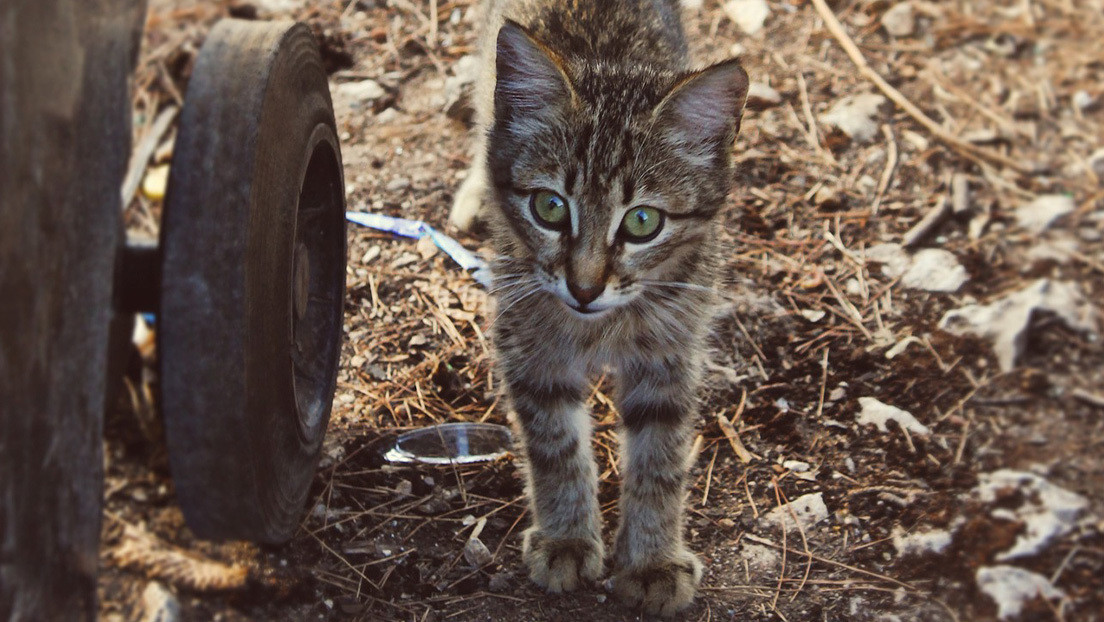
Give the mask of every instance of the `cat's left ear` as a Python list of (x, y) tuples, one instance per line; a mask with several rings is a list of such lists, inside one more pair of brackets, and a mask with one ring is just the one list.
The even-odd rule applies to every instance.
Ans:
[(710, 151), (719, 148), (729, 152), (739, 130), (748, 90), (748, 76), (737, 60), (733, 59), (712, 66), (688, 76), (674, 86), (656, 109), (656, 122), (665, 139), (676, 146), (696, 150), (704, 148)]

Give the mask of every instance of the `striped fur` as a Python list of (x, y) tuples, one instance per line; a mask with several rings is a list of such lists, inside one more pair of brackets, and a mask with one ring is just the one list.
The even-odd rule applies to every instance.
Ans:
[[(493, 265), (498, 316), (492, 328), (497, 364), (521, 431), (533, 519), (522, 552), (532, 579), (550, 591), (567, 591), (602, 574), (603, 549), (589, 415), (584, 404), (590, 375), (605, 368), (617, 371), (623, 429), (621, 518), (612, 553), (613, 586), (619, 597), (652, 613), (671, 614), (691, 602), (702, 568), (683, 543), (683, 501), (706, 331), (712, 314), (719, 261), (715, 217), (729, 191), (731, 155), (747, 87), (747, 76), (734, 61), (692, 72), (676, 0), (490, 0), (485, 7), (487, 24), (481, 47), (484, 63), (476, 94), (477, 132), (473, 167), (457, 194), (452, 221), (465, 228), (477, 218), (488, 225), (499, 258)], [(639, 244), (617, 232), (624, 213), (643, 204), (663, 210), (667, 219), (656, 238)], [(567, 200), (571, 217), (559, 231), (540, 225), (528, 206), (536, 190), (552, 190)], [(589, 301), (579, 297), (579, 291), (599, 292)]]

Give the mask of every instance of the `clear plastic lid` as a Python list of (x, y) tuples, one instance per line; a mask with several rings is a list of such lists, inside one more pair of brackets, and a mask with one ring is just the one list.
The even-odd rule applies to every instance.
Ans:
[(512, 443), (512, 434), (508, 427), (496, 424), (461, 422), (441, 424), (408, 432), (399, 436), (390, 450), (383, 455), (386, 460), (393, 463), (459, 464), (468, 464), (495, 460), (504, 456), (508, 453)]

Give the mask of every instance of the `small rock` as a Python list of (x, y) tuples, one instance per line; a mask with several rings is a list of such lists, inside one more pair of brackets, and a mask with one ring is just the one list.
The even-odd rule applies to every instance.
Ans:
[(142, 595), (142, 609), (141, 622), (178, 622), (181, 618), (181, 606), (176, 596), (159, 582), (154, 581), (148, 584)]
[(813, 203), (819, 207), (829, 207), (838, 206), (840, 203), (838, 190), (834, 187), (829, 185), (822, 185), (816, 192), (813, 198)]
[(800, 311), (801, 315), (808, 321), (812, 323), (817, 323), (826, 316), (826, 312), (822, 310), (813, 310), (805, 309)]
[(946, 313), (939, 322), (939, 329), (958, 335), (972, 334), (991, 341), (1001, 369), (1006, 372), (1012, 369), (1023, 349), (1027, 330), (1036, 311), (1051, 311), (1069, 327), (1083, 332), (1096, 334), (1099, 324), (1099, 312), (1087, 301), (1079, 284), (1075, 282), (1064, 282), (1040, 279), (1029, 286), (998, 299), (987, 305), (972, 304)]
[(965, 269), (951, 252), (941, 249), (921, 249), (913, 255), (909, 268), (904, 273), (901, 280), (903, 286), (915, 289), (938, 292), (955, 292), (969, 279)]
[(365, 265), (369, 264), (380, 256), (381, 252), (381, 248), (377, 245), (372, 245), (374, 246), (369, 247), (361, 259), (361, 263)]
[(911, 258), (901, 245), (893, 243), (881, 243), (866, 249), (864, 256), (867, 262), (882, 263), (882, 274), (891, 279), (898, 278), (906, 272), (911, 264)]
[(403, 479), (395, 487), (395, 491), (398, 496), (403, 497), (408, 497), (412, 495), (413, 488), (412, 483), (408, 480)]
[(1020, 226), (1034, 233), (1040, 233), (1050, 227), (1055, 220), (1075, 210), (1076, 206), (1074, 200), (1066, 195), (1040, 195), (1032, 202), (1022, 206), (1016, 210), (1015, 216)]
[(975, 575), (979, 589), (991, 598), (998, 606), (998, 618), (1004, 620), (1018, 617), (1022, 611), (1025, 604), (1039, 597), (1049, 600), (1056, 600), (1064, 598), (1064, 593), (1052, 585), (1048, 579), (1034, 572), (1011, 566), (980, 567)]
[(764, 109), (776, 106), (781, 103), (782, 97), (775, 89), (764, 83), (758, 82), (751, 82), (749, 86), (747, 97), (747, 106), (753, 109)]
[[(819, 492), (804, 495), (793, 500), (788, 504), (776, 507), (764, 515), (763, 519), (766, 523), (784, 527), (788, 530), (797, 530), (798, 523), (804, 531), (808, 531), (817, 524), (829, 518), (829, 512), (823, 500), (823, 494)], [(796, 516), (799, 523), (794, 522), (793, 517)]]
[(507, 572), (498, 572), (491, 575), (489, 579), (488, 588), (491, 592), (501, 593), (507, 591), (510, 586), (511, 575)]
[(1038, 242), (1029, 249), (1026, 254), (1027, 258), (1033, 262), (1046, 261), (1051, 261), (1059, 263), (1067, 263), (1077, 254), (1079, 245), (1077, 239), (1068, 233), (1064, 232), (1060, 235), (1056, 235), (1052, 232), (1042, 235)]
[[(996, 555), (997, 562), (1038, 555), (1051, 543), (1075, 528), (1080, 515), (1088, 509), (1089, 503), (1085, 497), (1057, 486), (1032, 473), (1003, 469), (991, 473), (979, 475), (979, 484), (972, 493), (981, 503), (994, 503), (1000, 501), (1003, 506), (993, 511), (994, 516), (998, 511), (1011, 513), (1008, 519), (1023, 523), (1024, 527), (1011, 548)], [(1019, 505), (1015, 507), (1003, 507), (1009, 489), (1018, 492)]]
[(914, 434), (925, 436), (930, 435), (930, 429), (922, 424), (910, 413), (901, 409), (884, 403), (874, 398), (868, 397), (863, 397), (858, 399), (861, 409), (857, 421), (861, 425), (874, 424), (880, 432), (888, 432), (887, 421), (894, 421), (904, 429)]
[(258, 18), (263, 19), (270, 19), (274, 17), (287, 17), (296, 11), (303, 8), (307, 0), (252, 0)]
[(726, 15), (744, 32), (749, 35), (754, 35), (761, 30), (770, 14), (770, 8), (765, 0), (729, 0), (722, 7)]
[(885, 96), (869, 93), (846, 97), (837, 101), (828, 112), (821, 116), (821, 120), (825, 123), (836, 127), (856, 141), (862, 143), (871, 142), (878, 134), (878, 124), (876, 120), (880, 109), (886, 102)]
[(809, 463), (796, 460), (785, 460), (782, 464), (783, 468), (795, 472), (806, 472), (810, 470), (811, 466)]
[(914, 32), (916, 24), (915, 14), (912, 4), (907, 2), (900, 2), (885, 12), (881, 19), (881, 24), (889, 34), (895, 37), (905, 37), (910, 36)]
[(357, 106), (374, 101), (383, 97), (386, 93), (385, 89), (375, 80), (366, 79), (360, 81), (341, 83), (336, 86), (335, 91), (339, 96), (348, 99), (352, 105)]
[(953, 536), (950, 531), (936, 529), (922, 532), (908, 533), (900, 526), (895, 526), (891, 535), (894, 547), (900, 556), (910, 556), (928, 554), (940, 554), (951, 544)]
[(385, 190), (389, 192), (400, 192), (410, 188), (412, 184), (410, 179), (403, 177), (395, 177), (385, 186)]
[(1097, 100), (1091, 94), (1084, 90), (1077, 90), (1071, 98), (1072, 105), (1080, 112), (1088, 112), (1095, 108), (1097, 104)]
[(751, 572), (760, 576), (776, 574), (781, 566), (781, 554), (775, 550), (765, 546), (744, 541), (741, 545), (740, 550), (740, 557), (748, 563), (748, 567)]
[(683, 9), (691, 11), (696, 11), (701, 9), (704, 3), (704, 0), (681, 0), (681, 5)]
[(1104, 148), (1096, 150), (1089, 158), (1088, 163), (1089, 167), (1096, 176), (1101, 184), (1104, 184)]
[(383, 110), (376, 115), (374, 119), (376, 123), (385, 125), (393, 123), (397, 121), (400, 115), (400, 114), (394, 107), (390, 107)]
[(478, 538), (469, 538), (465, 544), (463, 551), (464, 558), (471, 567), (481, 567), (492, 562), (493, 556), (484, 543)]

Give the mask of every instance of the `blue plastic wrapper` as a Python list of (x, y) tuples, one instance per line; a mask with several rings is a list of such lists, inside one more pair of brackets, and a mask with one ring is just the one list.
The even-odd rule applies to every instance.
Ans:
[(346, 211), (347, 220), (371, 228), (392, 233), (404, 237), (416, 239), (429, 236), (434, 243), (482, 285), (489, 287), (491, 282), (491, 275), (486, 261), (461, 245), (455, 240), (422, 221), (411, 220), (372, 213)]

